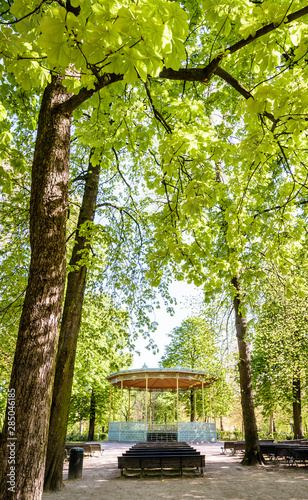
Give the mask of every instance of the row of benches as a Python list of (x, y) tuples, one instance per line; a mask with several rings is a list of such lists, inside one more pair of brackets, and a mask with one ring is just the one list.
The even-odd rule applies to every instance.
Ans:
[[(226, 454), (227, 450), (230, 450), (233, 455), (237, 452), (241, 451), (245, 451), (245, 441), (225, 441), (223, 447), (221, 447), (223, 455), (224, 454)], [(261, 440), (260, 439), (259, 444), (274, 443), (274, 439), (269, 439), (267, 440)]]
[[(278, 460), (281, 457), (287, 460), (289, 464), (306, 463), (308, 460), (308, 442), (304, 440), (285, 441), (276, 443), (272, 440), (259, 441), (261, 455), (265, 455), (272, 459)], [(245, 451), (245, 441), (230, 441), (228, 442), (224, 442), (224, 446), (222, 448), (222, 453), (226, 454), (227, 450), (230, 450), (233, 455), (238, 451)]]
[(289, 464), (293, 464), (304, 463), (306, 466), (306, 461), (308, 461), (308, 445), (303, 443), (290, 443), (281, 443), (276, 443), (260, 444), (260, 450), (263, 455), (267, 455), (271, 459), (275, 458), (276, 462), (280, 457), (286, 459)]
[(83, 442), (78, 442), (80, 443), (66, 443), (65, 448), (65, 458), (69, 460), (70, 452), (71, 448), (76, 447), (78, 447), (83, 448), (84, 452), (84, 456), (100, 456), (104, 450), (102, 449), (101, 444), (97, 443), (91, 443), (91, 444)]
[(183, 471), (188, 469), (200, 472), (203, 477), (204, 473), (205, 461), (205, 456), (201, 454), (185, 442), (170, 442), (168, 443), (138, 443), (133, 446), (120, 457), (118, 457), (118, 468), (121, 469), (121, 475), (123, 475), (125, 469), (127, 473), (137, 469), (141, 478), (145, 470), (159, 470), (162, 476), (164, 470), (179, 469), (182, 477)]

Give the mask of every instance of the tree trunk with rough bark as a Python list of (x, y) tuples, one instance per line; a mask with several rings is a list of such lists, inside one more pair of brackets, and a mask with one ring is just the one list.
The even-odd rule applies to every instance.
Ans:
[(92, 441), (94, 440), (95, 422), (96, 402), (96, 398), (95, 391), (92, 389), (91, 395), (90, 408), (89, 430), (88, 433), (88, 441)]
[(69, 406), (72, 388), (74, 366), (77, 343), (81, 320), (87, 269), (86, 265), (79, 265), (79, 261), (83, 258), (84, 254), (89, 248), (89, 242), (85, 236), (80, 235), (80, 228), (87, 222), (94, 220), (99, 181), (100, 165), (92, 166), (90, 157), (83, 198), (78, 221), (75, 242), (70, 263), (74, 270), (68, 274), (66, 293), (60, 332), (51, 412), (45, 475), (45, 491), (58, 491), (63, 487), (62, 470), (69, 410)]
[(238, 363), (240, 379), (241, 398), (241, 402), (245, 435), (245, 454), (241, 464), (245, 465), (254, 465), (259, 463), (263, 463), (263, 458), (260, 451), (255, 413), (252, 387), (251, 372), (250, 343), (247, 340), (247, 322), (245, 317), (243, 317), (241, 308), (242, 292), (238, 275), (231, 280), (236, 292), (233, 300), (234, 304), (236, 325), (237, 338), (239, 354), (239, 363)]
[[(6, 416), (2, 435), (0, 488), (2, 493), (1, 499), (36, 500), (41, 498), (43, 484), (50, 410), (55, 361), (66, 274), (66, 223), (69, 164), (71, 112), (62, 108), (63, 103), (67, 102), (69, 95), (61, 84), (62, 78), (57, 75), (44, 90), (39, 117), (36, 142), (32, 170), (32, 183), (30, 203), (30, 231), (31, 259), (26, 293), (19, 328), (15, 354), (11, 375), (10, 388), (15, 391), (15, 426), (8, 427), (8, 412)], [(8, 489), (7, 474), (15, 472), (13, 490)], [(8, 462), (14, 451), (14, 462), (11, 466)], [(15, 443), (13, 447), (7, 448), (9, 442)]]
[(304, 438), (302, 421), (301, 406), (301, 380), (299, 374), (295, 374), (293, 378), (293, 423), (294, 439), (300, 439)]

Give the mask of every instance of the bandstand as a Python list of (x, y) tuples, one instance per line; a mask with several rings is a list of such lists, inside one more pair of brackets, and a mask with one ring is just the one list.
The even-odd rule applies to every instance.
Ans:
[[(150, 441), (175, 441), (198, 442), (216, 442), (216, 424), (205, 421), (204, 396), (205, 388), (213, 383), (218, 378), (201, 371), (178, 368), (156, 368), (152, 369), (144, 367), (140, 369), (130, 370), (110, 374), (107, 378), (111, 385), (110, 390), (110, 402), (109, 417), (108, 440), (113, 441), (141, 442)], [(196, 422), (180, 422), (179, 417), (179, 392), (184, 390), (201, 390), (202, 400), (202, 421)], [(153, 391), (173, 391), (173, 422), (155, 422), (155, 416), (151, 415), (151, 395)], [(145, 391), (145, 416), (143, 421), (130, 421), (130, 396), (131, 390), (138, 390)], [(126, 421), (122, 419), (123, 390), (128, 390), (128, 417)], [(115, 394), (116, 388), (120, 389), (120, 419), (115, 421)]]

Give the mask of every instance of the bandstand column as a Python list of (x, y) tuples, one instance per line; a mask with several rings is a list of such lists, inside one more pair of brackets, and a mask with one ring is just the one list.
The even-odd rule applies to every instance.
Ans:
[(121, 432), (121, 428), (122, 414), (122, 406), (123, 390), (123, 379), (121, 376), (121, 390), (120, 407), (120, 424), (119, 426)]
[(109, 429), (111, 419), (111, 415), (112, 401), (112, 384), (110, 384), (110, 395), (109, 410), (109, 420), (108, 431)]
[(152, 403), (151, 399), (151, 395), (152, 393), (150, 389), (149, 394), (150, 394), (149, 409), (149, 428), (151, 431), (151, 420), (152, 414), (151, 403)]
[(173, 391), (173, 426), (175, 422), (175, 394)]
[(209, 388), (209, 418), (210, 416), (209, 420), (211, 423), (212, 417), (212, 401), (211, 392), (211, 388)]
[(179, 431), (179, 374), (177, 374), (176, 383), (177, 381), (176, 385), (177, 393), (177, 431)]
[(128, 396), (129, 396), (128, 403), (128, 422), (130, 419), (130, 414), (131, 398), (131, 389), (129, 386), (128, 393), (129, 393)]
[(114, 384), (113, 389), (114, 387), (113, 407), (113, 422), (115, 422), (115, 393), (116, 389)]
[(205, 418), (204, 403), (204, 383), (202, 380), (202, 408), (203, 422), (203, 426), (205, 430)]
[(146, 389), (145, 406), (145, 429), (147, 432), (147, 407), (148, 391), (148, 376), (146, 373)]

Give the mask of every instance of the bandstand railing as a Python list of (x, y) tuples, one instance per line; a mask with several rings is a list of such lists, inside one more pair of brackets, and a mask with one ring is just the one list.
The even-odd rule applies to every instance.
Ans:
[(164, 435), (168, 435), (168, 433), (175, 434), (178, 441), (197, 442), (216, 441), (216, 428), (215, 423), (201, 422), (190, 422), (168, 423), (161, 423), (157, 422), (151, 423), (151, 428), (148, 421), (147, 426), (145, 422), (146, 421), (138, 422), (121, 421), (123, 422), (109, 422), (108, 439), (112, 441), (147, 441), (149, 435), (162, 433)]
[(148, 422), (147, 425), (147, 430), (160, 431), (176, 431), (177, 429), (177, 423), (170, 423)]

